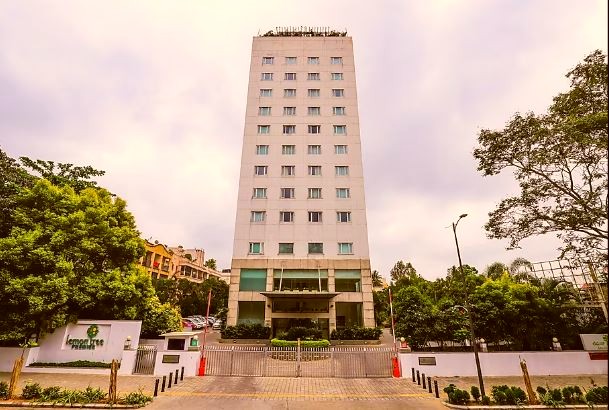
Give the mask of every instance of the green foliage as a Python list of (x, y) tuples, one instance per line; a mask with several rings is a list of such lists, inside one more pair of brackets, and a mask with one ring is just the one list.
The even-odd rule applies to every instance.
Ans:
[(581, 404), (585, 403), (584, 395), (582, 391), (579, 386), (565, 386), (562, 390), (562, 395), (566, 404)]
[(216, 270), (217, 270), (217, 263), (215, 259), (212, 258), (205, 261), (204, 266), (205, 266), (211, 269)]
[(57, 186), (71, 186), (77, 193), (87, 188), (92, 188), (97, 186), (97, 182), (89, 180), (93, 177), (105, 175), (105, 171), (96, 170), (90, 166), (74, 166), (73, 164), (55, 163), (53, 161), (33, 160), (27, 157), (20, 157), (20, 160), (24, 167), (28, 168), (36, 173), (42, 178), (47, 180)]
[(156, 279), (152, 281), (160, 301), (163, 303), (168, 303), (179, 309), (180, 313), (184, 317), (195, 315), (205, 315), (209, 290), (213, 291), (210, 306), (210, 313), (216, 314), (228, 306), (228, 293), (229, 285), (224, 281), (215, 277), (211, 277), (201, 283), (194, 283), (184, 279), (175, 280), (171, 279)]
[(607, 114), (608, 94), (606, 55), (597, 50), (591, 54), (566, 75), (571, 81), (570, 90), (556, 96), (547, 113), (541, 115), (516, 113), (502, 131), (481, 130), (478, 139), (479, 147), (474, 150), (474, 156), (478, 161), (478, 169), (485, 176), (495, 175), (505, 170), (513, 172), (521, 190), (520, 195), (506, 198), (489, 214), (490, 218), (485, 227), (490, 238), (509, 239), (511, 248), (516, 248), (521, 240), (532, 236), (554, 233), (563, 241), (562, 255), (566, 253), (595, 257), (603, 259), (607, 252), (607, 216), (608, 172), (606, 159), (608, 154)]
[(322, 331), (318, 329), (296, 326), (289, 329), (285, 333), (281, 335), (281, 339), (290, 341), (294, 341), (300, 338), (302, 340), (318, 340), (322, 339)]
[(110, 368), (111, 364), (109, 363), (100, 362), (84, 360), (76, 360), (78, 361), (64, 362), (59, 363), (47, 362), (34, 362), (29, 365), (29, 367), (64, 367), (87, 368)]
[(484, 395), (483, 397), (482, 395), (482, 402), (481, 400), (482, 405), (483, 405), (487, 406), (491, 404), (491, 400), (489, 396)]
[(61, 391), (60, 397), (57, 400), (58, 403), (67, 404), (71, 405), (77, 403), (85, 403), (85, 398), (82, 391), (75, 389), (73, 390), (69, 389), (65, 389)]
[[(331, 343), (327, 340), (323, 339), (321, 340), (304, 340), (300, 342), (301, 347), (312, 348), (316, 348), (329, 347)], [(297, 346), (298, 342), (291, 340), (284, 340), (276, 338), (271, 339), (271, 346), (276, 347), (293, 347)]]
[(448, 396), (449, 403), (454, 404), (460, 405), (465, 404), (470, 400), (470, 394), (465, 390), (461, 390), (457, 388), (454, 384), (449, 384), (449, 386), (445, 387), (443, 390)]
[(373, 270), (371, 276), (372, 274), (372, 283), (373, 287), (379, 287), (383, 286), (383, 282), (380, 274), (377, 270)]
[(525, 392), (521, 388), (514, 386), (501, 385), (499, 386), (492, 386), (491, 391), (491, 395), (496, 403), (500, 405), (518, 405), (523, 404), (527, 402), (527, 398)]
[(7, 399), (8, 397), (9, 388), (8, 384), (4, 381), (0, 381), (0, 399)]
[(33, 400), (38, 399), (40, 398), (42, 393), (42, 389), (39, 383), (35, 383), (27, 382), (22, 391), (21, 397), (24, 399), (29, 400)]
[(470, 391), (471, 395), (476, 402), (478, 402), (481, 396), (479, 388), (476, 386), (471, 386)]
[(402, 286), (409, 286), (421, 278), (417, 275), (416, 270), (410, 262), (404, 264), (404, 262), (400, 260), (394, 266), (391, 270), (390, 273), (391, 280), (397, 284), (397, 282), (401, 281)]
[(221, 332), (221, 337), (224, 339), (269, 339), (271, 332), (271, 328), (257, 323), (252, 324), (248, 323), (243, 323), (236, 326), (228, 326), (224, 328)]
[(59, 386), (49, 386), (51, 387), (44, 388), (39, 399), (39, 401), (46, 402), (53, 402), (59, 400), (61, 396), (61, 387)]
[(376, 325), (381, 327), (389, 321), (390, 317), (390, 311), (388, 293), (388, 289), (384, 289), (380, 291), (373, 291), (373, 299), (374, 313), (375, 321)]
[(383, 330), (379, 327), (349, 327), (341, 329), (336, 329), (331, 332), (331, 340), (379, 340)]
[(121, 400), (124, 404), (131, 405), (135, 405), (142, 406), (146, 404), (147, 403), (152, 401), (152, 397), (144, 394), (141, 390), (137, 392), (132, 392), (128, 394)]
[(588, 403), (597, 404), (609, 404), (609, 391), (607, 386), (597, 386), (599, 387), (594, 387), (587, 391), (585, 398)]

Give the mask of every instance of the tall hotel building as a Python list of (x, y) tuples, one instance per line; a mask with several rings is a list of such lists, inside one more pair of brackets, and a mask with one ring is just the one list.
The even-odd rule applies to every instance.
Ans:
[(352, 38), (343, 33), (319, 29), (295, 30), (279, 29), (253, 39), (230, 285), (228, 325), (243, 323), (261, 323), (272, 327), (273, 335), (311, 319), (327, 336), (333, 329), (354, 326), (374, 326), (372, 287), (368, 243), (360, 135)]

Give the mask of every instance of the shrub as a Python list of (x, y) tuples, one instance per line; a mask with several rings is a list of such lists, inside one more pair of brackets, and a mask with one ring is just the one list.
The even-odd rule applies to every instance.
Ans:
[[(325, 347), (329, 347), (331, 343), (327, 340), (323, 339), (321, 340), (307, 340), (301, 341), (301, 347), (312, 348)], [(297, 346), (297, 341), (282, 340), (276, 338), (271, 340), (271, 346), (276, 347), (293, 347)]]
[(609, 392), (607, 386), (601, 386), (599, 387), (594, 387), (589, 390), (586, 394), (586, 399), (588, 403), (597, 404), (607, 404), (609, 401)]
[(378, 327), (348, 327), (346, 328), (333, 330), (330, 338), (333, 340), (378, 340), (383, 332), (382, 328)]
[(44, 388), (41, 393), (41, 395), (39, 399), (39, 401), (51, 402), (57, 401), (61, 396), (61, 387), (57, 386), (49, 386), (51, 387)]
[(509, 387), (506, 385), (502, 385), (500, 386), (492, 386), (491, 393), (493, 399), (497, 404), (502, 405), (516, 405), (524, 403), (528, 400), (525, 393), (521, 388), (514, 386)]
[(585, 403), (584, 396), (579, 386), (567, 386), (562, 389), (562, 393), (565, 403), (570, 404), (580, 404)]
[(8, 391), (9, 387), (7, 383), (3, 381), (1, 381), (0, 384), (0, 399), (7, 399), (8, 397)]
[(561, 389), (552, 389), (548, 388), (547, 390), (539, 385), (536, 390), (539, 395), (540, 402), (545, 405), (554, 408), (564, 407), (565, 403), (563, 400)]
[(59, 363), (47, 362), (35, 362), (29, 365), (31, 367), (72, 367), (95, 368), (110, 368), (112, 363), (107, 363), (94, 361), (82, 360), (76, 360), (78, 361), (64, 362)]
[(65, 404), (82, 403), (86, 401), (82, 392), (78, 390), (71, 390), (67, 389), (62, 391), (60, 396), (57, 401), (60, 403)]
[(271, 332), (271, 328), (258, 323), (254, 324), (247, 323), (243, 323), (236, 326), (228, 326), (221, 331), (221, 337), (224, 339), (269, 339)]
[(449, 403), (454, 404), (465, 404), (469, 401), (470, 397), (469, 393), (465, 390), (461, 390), (457, 388), (454, 384), (450, 384), (442, 390), (448, 395)]
[(295, 341), (299, 338), (302, 340), (318, 340), (322, 339), (322, 331), (318, 329), (302, 327), (291, 327), (285, 334), (285, 340)]
[(36, 383), (32, 383), (28, 382), (23, 389), (22, 394), (22, 398), (28, 400), (39, 399), (41, 395), (42, 391), (40, 384)]
[(98, 402), (102, 400), (106, 397), (106, 393), (105, 393), (99, 388), (93, 388), (89, 386), (84, 390), (82, 391), (82, 395), (85, 403)]
[(476, 386), (471, 386), (470, 390), (471, 394), (471, 395), (476, 402), (478, 402), (481, 396), (479, 388)]
[(483, 397), (482, 395), (482, 404), (486, 406), (490, 405), (491, 404), (491, 400), (489, 396), (484, 395)]
[(127, 394), (122, 400), (123, 404), (134, 405), (138, 405), (142, 406), (146, 404), (148, 402), (152, 401), (152, 397), (145, 395), (140, 389), (140, 391)]

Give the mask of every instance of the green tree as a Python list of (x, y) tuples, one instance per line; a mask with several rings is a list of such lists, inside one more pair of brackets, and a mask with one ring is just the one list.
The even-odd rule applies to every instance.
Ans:
[(47, 180), (57, 186), (71, 186), (77, 193), (86, 188), (97, 187), (97, 182), (90, 178), (104, 175), (105, 171), (96, 170), (90, 166), (76, 166), (66, 163), (56, 163), (52, 161), (38, 160), (33, 160), (27, 157), (20, 157), (20, 160), (24, 167), (28, 168), (36, 173), (42, 178)]
[(415, 269), (410, 262), (405, 264), (401, 259), (394, 266), (391, 270), (390, 273), (391, 280), (396, 284), (400, 279), (404, 285), (419, 278)]
[(507, 238), (510, 242), (510, 248), (516, 248), (521, 240), (532, 236), (554, 233), (563, 241), (562, 254), (571, 253), (603, 258), (607, 253), (608, 221), (607, 217), (608, 183), (607, 157), (608, 153), (607, 113), (608, 97), (607, 69), (606, 56), (596, 50), (566, 75), (572, 83), (568, 92), (558, 94), (546, 114), (538, 115), (531, 113), (515, 115), (502, 131), (483, 129), (478, 138), (479, 146), (474, 151), (474, 156), (478, 161), (478, 169), (485, 176), (497, 175), (504, 170), (512, 170), (521, 190), (520, 195), (506, 198), (489, 214), (490, 218), (485, 227), (490, 238)]
[(212, 258), (205, 261), (204, 266), (205, 266), (211, 269), (216, 270), (217, 270), (217, 263), (215, 259)]
[(508, 268), (506, 265), (500, 262), (495, 262), (485, 268), (484, 274), (487, 278), (496, 279), (500, 278), (504, 273), (509, 273)]
[(419, 290), (416, 286), (407, 286), (399, 289), (393, 297), (393, 305), (396, 324), (396, 337), (405, 337), (409, 343), (414, 348), (418, 348), (426, 346), (428, 342), (433, 339), (434, 313), (434, 307), (430, 298)]
[(381, 277), (378, 271), (377, 270), (373, 270), (375, 271), (372, 271), (372, 286), (375, 287), (379, 287), (383, 286), (383, 282)]
[(389, 310), (388, 289), (384, 289), (379, 291), (373, 291), (373, 301), (375, 322), (376, 326), (382, 326), (388, 321), (390, 314)]
[(161, 302), (167, 303), (178, 308), (183, 317), (194, 315), (206, 315), (207, 304), (209, 289), (212, 293), (210, 308), (210, 314), (216, 314), (228, 306), (228, 296), (229, 286), (225, 281), (211, 277), (201, 283), (192, 282), (185, 279), (174, 280), (170, 279), (158, 279), (154, 280), (154, 286)]

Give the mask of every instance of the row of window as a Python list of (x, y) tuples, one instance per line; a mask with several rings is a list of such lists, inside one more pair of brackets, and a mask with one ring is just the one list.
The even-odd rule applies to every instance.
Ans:
[[(293, 88), (284, 88), (283, 91), (283, 96), (286, 98), (292, 98), (297, 96), (297, 90)], [(311, 98), (318, 98), (322, 95), (320, 89), (316, 88), (307, 89), (307, 96)], [(341, 98), (345, 96), (344, 89), (342, 88), (336, 88), (331, 90), (330, 96), (333, 97)], [(269, 88), (260, 89), (260, 97), (272, 97), (273, 89)]]
[[(262, 59), (262, 65), (273, 65), (275, 62), (275, 57), (271, 56), (263, 56)], [(298, 58), (294, 56), (283, 57), (285, 64), (292, 65), (298, 63)], [(320, 57), (316, 56), (307, 57), (307, 64), (311, 64), (316, 65), (320, 64)], [(344, 63), (342, 57), (337, 56), (333, 57), (330, 57), (330, 64), (336, 65)]]
[[(264, 242), (249, 242), (249, 254), (258, 255), (264, 254)], [(347, 242), (340, 242), (338, 245), (338, 255), (353, 254), (353, 243)], [(294, 254), (294, 243), (278, 243), (278, 254)], [(323, 254), (323, 243), (308, 243), (308, 254)]]
[[(285, 177), (288, 176), (296, 176), (296, 167), (293, 165), (281, 165), (281, 176)], [(322, 165), (308, 165), (307, 168), (307, 174), (310, 176), (322, 176)], [(268, 175), (268, 165), (255, 165), (254, 168), (254, 176), (264, 176)], [(335, 176), (344, 176), (348, 175), (348, 167), (342, 166), (335, 166)]]
[[(307, 145), (307, 153), (310, 155), (321, 155), (322, 151), (321, 145)], [(295, 155), (296, 151), (296, 145), (282, 145), (282, 155)], [(338, 145), (334, 145), (334, 153), (338, 155), (348, 154), (348, 146), (343, 144)], [(269, 155), (269, 145), (256, 145), (256, 155)]]
[[(351, 211), (336, 211), (336, 222), (343, 223), (351, 223)], [(294, 222), (294, 211), (280, 211), (279, 216), (279, 223), (290, 223)], [(266, 211), (251, 211), (250, 222), (266, 222)], [(315, 223), (322, 223), (322, 211), (308, 211), (308, 222)]]
[[(291, 124), (289, 125), (282, 125), (282, 131), (283, 135), (289, 135), (296, 134), (296, 125)], [(333, 131), (334, 135), (347, 135), (347, 130), (346, 125), (333, 125)], [(307, 134), (321, 134), (321, 125), (307, 125)], [(258, 134), (270, 134), (271, 129), (271, 125), (258, 125), (257, 130)]]
[[(258, 116), (272, 116), (272, 107), (268, 106), (260, 106), (258, 112)], [(317, 106), (313, 106), (311, 107), (307, 107), (307, 115), (312, 116), (317, 116), (321, 115), (321, 107)], [(284, 106), (283, 109), (283, 116), (295, 116), (297, 107), (291, 106)], [(339, 116), (345, 115), (345, 107), (332, 107), (332, 115)]]
[[(261, 75), (261, 81), (273, 81), (275, 73), (269, 72), (262, 72)], [(321, 80), (321, 76), (319, 72), (312, 72), (307, 74), (307, 80), (312, 81), (317, 81)], [(287, 81), (297, 81), (297, 73), (293, 72), (286, 72), (283, 79)], [(337, 81), (344, 80), (344, 76), (342, 72), (334, 72), (330, 74), (330, 79)]]
[[(295, 188), (289, 187), (280, 188), (280, 199), (295, 199)], [(263, 187), (258, 187), (253, 189), (253, 199), (267, 199), (267, 188)], [(308, 188), (308, 195), (307, 199), (322, 199), (321, 188)], [(349, 198), (350, 194), (349, 188), (336, 188), (336, 194), (337, 198)]]

